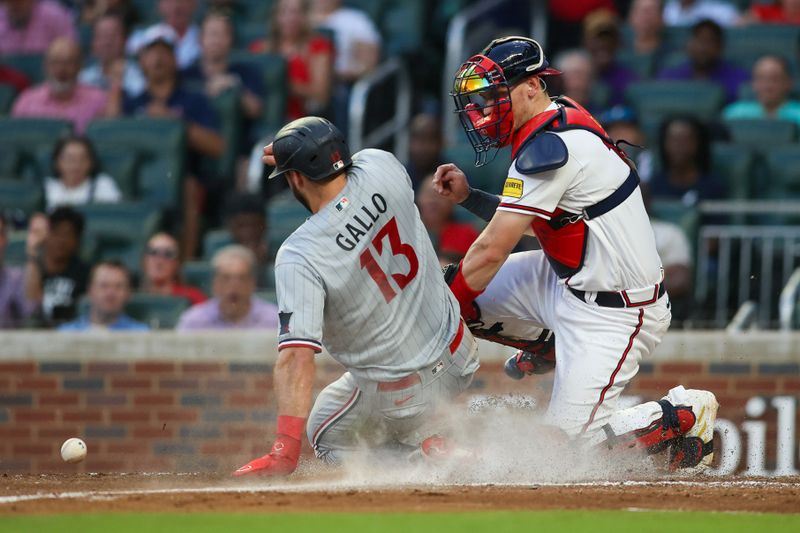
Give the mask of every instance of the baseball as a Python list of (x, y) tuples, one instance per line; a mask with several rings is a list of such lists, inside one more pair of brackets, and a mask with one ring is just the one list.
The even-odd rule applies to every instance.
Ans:
[(61, 451), (61, 456), (64, 461), (68, 463), (78, 463), (84, 460), (87, 454), (87, 447), (83, 440), (76, 438), (69, 438), (62, 444)]

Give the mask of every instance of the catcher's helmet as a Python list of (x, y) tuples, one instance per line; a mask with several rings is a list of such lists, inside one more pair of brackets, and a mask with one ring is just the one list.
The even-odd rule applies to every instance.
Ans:
[(320, 181), (338, 174), (352, 164), (351, 156), (342, 134), (333, 124), (324, 118), (309, 116), (292, 121), (279, 130), (273, 142), (273, 152), (276, 159), (276, 167), (270, 175), (270, 180), (291, 170), (298, 171), (313, 181)]
[(556, 75), (562, 73), (550, 67), (540, 43), (527, 37), (511, 36), (494, 40), (479, 54), (472, 57), (461, 66), (456, 75), (452, 94), (461, 123), (476, 153), (476, 167), (491, 161), (499, 148), (509, 143), (514, 128), (510, 94), (512, 87), (530, 76)]

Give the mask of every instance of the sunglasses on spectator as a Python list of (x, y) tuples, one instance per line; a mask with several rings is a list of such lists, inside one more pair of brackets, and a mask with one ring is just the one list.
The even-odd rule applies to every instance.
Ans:
[(177, 259), (178, 255), (177, 251), (172, 249), (160, 248), (156, 248), (150, 247), (146, 249), (146, 255), (156, 257), (167, 259)]

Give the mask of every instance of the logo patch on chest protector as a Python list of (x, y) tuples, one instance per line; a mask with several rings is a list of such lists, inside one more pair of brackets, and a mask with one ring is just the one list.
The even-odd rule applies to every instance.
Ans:
[(506, 197), (521, 198), (523, 194), (523, 181), (520, 179), (508, 177), (505, 181), (502, 194)]

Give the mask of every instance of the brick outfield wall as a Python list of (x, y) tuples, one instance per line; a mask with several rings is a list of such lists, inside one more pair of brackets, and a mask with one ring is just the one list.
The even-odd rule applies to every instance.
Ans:
[[(229, 471), (252, 458), (267, 452), (272, 439), (275, 416), (272, 389), (271, 365), (265, 363), (151, 360), (126, 363), (100, 359), (90, 361), (0, 362), (0, 472)], [(744, 405), (752, 396), (800, 395), (800, 363), (713, 363), (661, 361), (642, 365), (641, 371), (625, 393), (655, 400), (676, 384), (715, 391), (722, 405), (719, 416), (740, 424), (745, 418)], [(520, 392), (545, 400), (549, 391), (550, 377), (513, 382), (502, 374), (500, 361), (484, 362), (468, 395)], [(62, 441), (76, 435), (86, 440), (90, 452), (86, 461), (78, 465), (65, 465), (58, 455)], [(768, 466), (775, 454), (776, 419), (774, 408), (758, 419), (768, 422)], [(342, 368), (328, 363), (318, 370), (318, 388), (338, 377)]]

